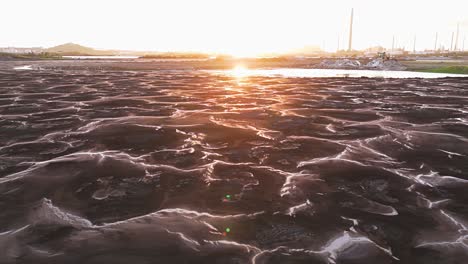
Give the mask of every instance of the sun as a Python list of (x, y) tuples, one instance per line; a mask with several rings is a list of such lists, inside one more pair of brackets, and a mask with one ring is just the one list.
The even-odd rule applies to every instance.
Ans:
[(237, 78), (243, 78), (249, 75), (249, 70), (244, 65), (240, 64), (238, 65), (236, 65), (231, 71), (231, 75)]

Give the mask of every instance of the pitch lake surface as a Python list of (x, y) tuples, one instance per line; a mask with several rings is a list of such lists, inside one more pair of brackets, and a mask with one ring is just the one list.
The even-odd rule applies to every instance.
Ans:
[[(31, 67), (20, 70), (0, 70), (0, 263), (257, 263), (461, 263), (468, 263), (468, 77), (450, 78), (442, 76), (402, 76), (410, 78), (346, 78), (271, 72), (253, 73), (240, 69), (229, 71), (139, 71), (27, 70)], [(359, 77), (347, 72), (344, 76)]]

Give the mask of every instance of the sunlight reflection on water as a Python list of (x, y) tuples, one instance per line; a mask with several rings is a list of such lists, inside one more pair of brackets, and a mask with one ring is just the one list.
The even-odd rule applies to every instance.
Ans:
[[(433, 78), (456, 77), (468, 77), (468, 75), (462, 74), (429, 73), (423, 72), (401, 71), (387, 71), (365, 70), (332, 69), (309, 69), (287, 68), (283, 68), (279, 69), (242, 69), (242, 77), (252, 76), (256, 76), (301, 77), (313, 78), (326, 77), (345, 77), (358, 78), (362, 77), (377, 78)], [(239, 70), (235, 68), (231, 70), (217, 71), (209, 71), (232, 76), (239, 77)]]

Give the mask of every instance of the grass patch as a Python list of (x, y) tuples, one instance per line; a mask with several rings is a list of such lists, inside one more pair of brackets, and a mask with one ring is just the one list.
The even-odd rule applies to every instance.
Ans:
[(447, 67), (442, 67), (426, 69), (420, 71), (427, 72), (440, 73), (459, 74), (468, 74), (468, 66), (445, 66)]

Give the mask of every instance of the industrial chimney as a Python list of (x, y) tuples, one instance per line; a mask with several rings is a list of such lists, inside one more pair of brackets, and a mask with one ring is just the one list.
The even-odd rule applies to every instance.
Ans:
[(351, 51), (352, 49), (352, 41), (353, 25), (353, 7), (351, 10), (350, 24), (349, 37), (348, 47), (348, 51)]
[(452, 32), (451, 39), (450, 47), (450, 51), (453, 51), (453, 44), (454, 36), (454, 32)]

